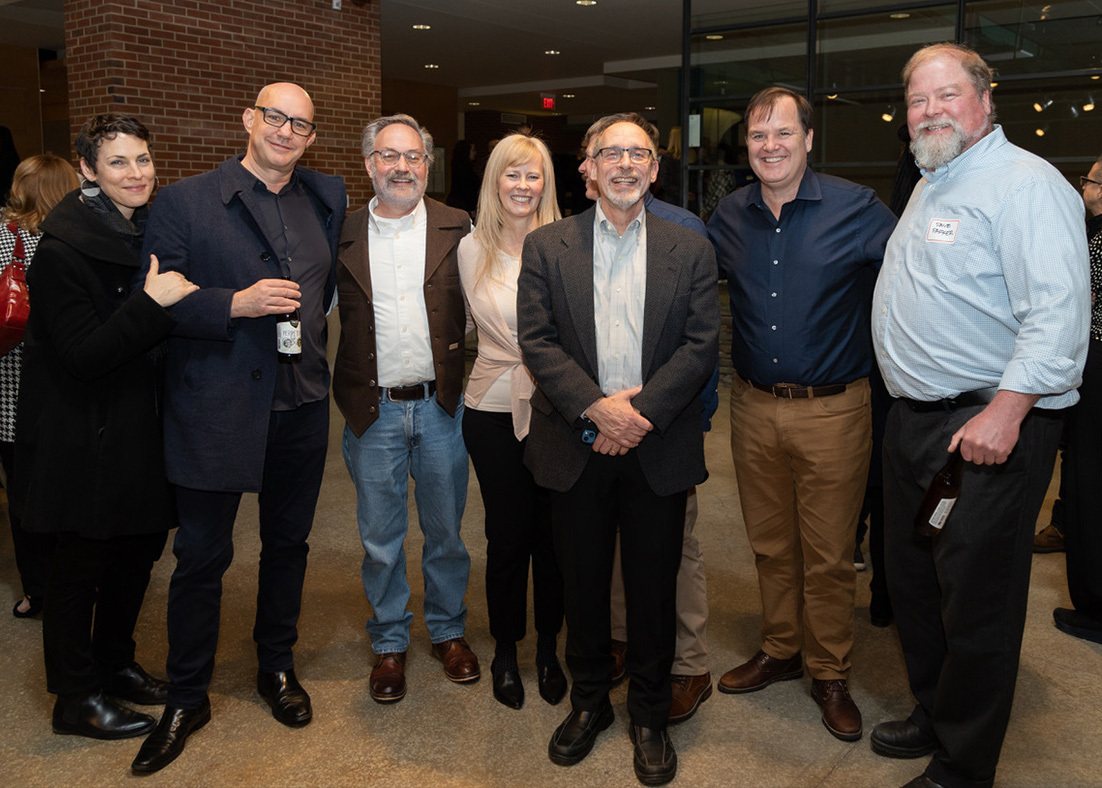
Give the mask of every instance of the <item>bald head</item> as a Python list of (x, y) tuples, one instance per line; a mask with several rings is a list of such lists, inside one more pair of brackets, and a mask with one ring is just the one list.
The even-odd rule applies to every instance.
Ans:
[(291, 101), (304, 102), (308, 104), (310, 109), (309, 116), (303, 119), (312, 120), (314, 111), (312, 99), (307, 91), (298, 85), (286, 82), (280, 82), (267, 85), (261, 89), (256, 98), (255, 105), (280, 109), (279, 102), (284, 100)]
[(292, 83), (281, 82), (267, 85), (258, 94), (255, 106), (244, 109), (242, 119), (249, 136), (248, 146), (242, 165), (268, 185), (269, 189), (277, 193), (288, 181), (299, 159), (316, 138), (314, 126), (314, 105), (308, 93), (301, 87)]

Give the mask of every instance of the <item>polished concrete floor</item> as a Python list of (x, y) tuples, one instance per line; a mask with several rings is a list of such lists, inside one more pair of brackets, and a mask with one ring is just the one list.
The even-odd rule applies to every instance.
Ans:
[[(298, 674), (313, 696), (315, 717), (308, 727), (292, 731), (275, 722), (254, 689), (255, 659), (251, 633), (258, 548), (255, 497), (246, 497), (236, 528), (236, 560), (226, 576), (220, 649), (211, 693), (213, 722), (193, 736), (178, 761), (153, 776), (137, 779), (128, 769), (140, 741), (105, 742), (53, 735), (49, 723), (53, 698), (45, 692), (39, 623), (0, 614), (0, 699), (0, 786), (117, 786), (140, 781), (149, 786), (384, 786), (391, 788), (422, 786), (634, 786), (623, 686), (612, 693), (617, 719), (585, 761), (571, 768), (555, 767), (546, 756), (547, 741), (568, 706), (549, 707), (535, 692), (534, 637), (521, 644), (522, 672), (529, 693), (525, 707), (517, 712), (494, 702), (488, 680), (492, 643), (488, 633), (482, 578), (485, 558), (481, 503), (473, 473), (463, 532), (473, 561), (469, 594), (468, 640), (482, 658), (485, 679), (469, 687), (449, 683), (432, 657), (421, 617), (420, 536), (414, 524), (408, 542), (415, 622), (408, 666), (409, 694), (403, 702), (385, 708), (369, 700), (366, 685), (372, 659), (363, 624), (369, 613), (358, 575), (362, 553), (355, 525), (355, 496), (338, 449), (342, 423), (334, 410), (331, 450), (313, 534), (296, 662)], [(806, 678), (738, 697), (715, 693), (693, 719), (671, 730), (680, 757), (676, 786), (758, 788), (897, 788), (922, 771), (925, 762), (879, 758), (869, 750), (868, 731), (878, 722), (907, 715), (911, 705), (895, 629), (877, 629), (868, 624), (868, 573), (858, 575), (856, 640), (851, 687), (864, 715), (866, 736), (855, 744), (835, 740), (823, 727)], [(1029, 614), (1015, 704), (996, 783), (999, 788), (1086, 788), (1102, 785), (1097, 746), (1102, 729), (1102, 648), (1059, 633), (1052, 625), (1051, 608), (1068, 603), (1062, 554), (1035, 556)], [(751, 656), (759, 646), (760, 606), (754, 570), (742, 524), (727, 443), (726, 389), (721, 389), (721, 410), (706, 444), (712, 478), (700, 488), (699, 536), (707, 563), (710, 607), (709, 658), (714, 677)], [(140, 663), (163, 676), (167, 584), (174, 562), (169, 550), (157, 565), (136, 635)], [(16, 600), (18, 584), (6, 523), (0, 531), (0, 600)]]

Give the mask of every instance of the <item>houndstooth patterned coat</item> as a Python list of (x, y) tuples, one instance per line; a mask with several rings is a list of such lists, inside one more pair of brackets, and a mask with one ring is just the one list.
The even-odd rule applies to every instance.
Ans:
[[(23, 346), (22, 342), (0, 360), (0, 442), (14, 443), (16, 407), (18, 397)], [(7, 226), (7, 221), (0, 224), (0, 273), (11, 263), (17, 237), (11, 233)], [(33, 234), (21, 229), (19, 233), (23, 239), (26, 263), (28, 268), (42, 234)]]

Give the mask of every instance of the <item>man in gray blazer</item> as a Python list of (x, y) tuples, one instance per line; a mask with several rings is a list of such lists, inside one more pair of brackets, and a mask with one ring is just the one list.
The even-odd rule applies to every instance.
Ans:
[(601, 197), (593, 209), (532, 231), (525, 244), (518, 288), (518, 334), (525, 362), (537, 382), (525, 459), (537, 482), (551, 490), (555, 549), (563, 572), (568, 627), (567, 662), (573, 677), (572, 710), (550, 740), (549, 757), (558, 765), (573, 765), (589, 754), (597, 733), (611, 725), (609, 587), (617, 522), (622, 523), (621, 544), (629, 632), (627, 671), (631, 679), (628, 700), (636, 777), (646, 784), (664, 784), (676, 774), (676, 756), (666, 731), (675, 635), (674, 607), (687, 489), (706, 479), (699, 393), (711, 375), (716, 359), (719, 323), (713, 250), (699, 235), (647, 213), (642, 200), (658, 172), (654, 145), (643, 128), (624, 115), (608, 117), (594, 144), (594, 177)]

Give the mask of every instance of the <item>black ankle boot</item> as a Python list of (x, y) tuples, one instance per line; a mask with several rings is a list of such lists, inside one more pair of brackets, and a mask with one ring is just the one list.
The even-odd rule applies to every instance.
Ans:
[(100, 689), (89, 693), (59, 695), (53, 710), (53, 730), (56, 734), (85, 736), (90, 738), (111, 740), (142, 736), (153, 729), (155, 721), (152, 717), (134, 711), (118, 704), (105, 696)]

